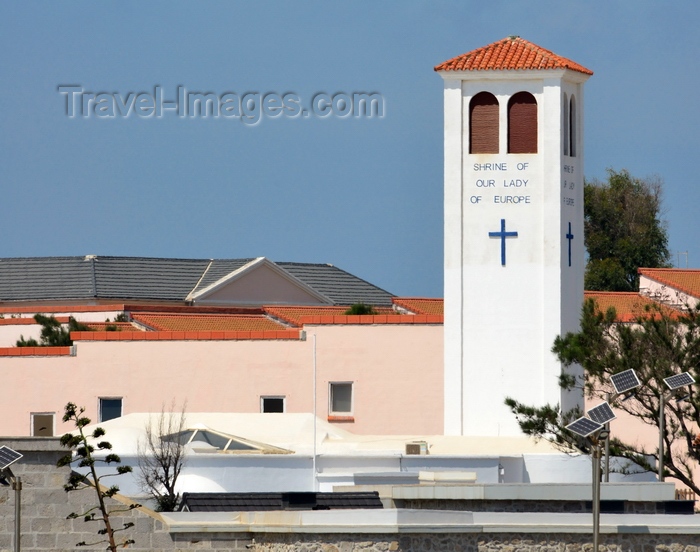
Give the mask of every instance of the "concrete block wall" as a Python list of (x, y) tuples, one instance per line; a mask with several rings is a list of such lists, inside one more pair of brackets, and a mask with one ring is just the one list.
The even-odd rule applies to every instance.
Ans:
[[(98, 522), (86, 522), (82, 519), (66, 519), (71, 512), (82, 512), (85, 508), (95, 504), (96, 496), (89, 490), (66, 493), (63, 488), (70, 472), (69, 468), (57, 468), (56, 463), (67, 451), (60, 446), (59, 438), (35, 438), (0, 438), (0, 446), (5, 445), (23, 454), (23, 458), (11, 466), (12, 473), (22, 481), (21, 503), (21, 550), (28, 552), (45, 552), (68, 551), (75, 552), (77, 542), (84, 541), (90, 543), (101, 538), (96, 532), (103, 526)], [(225, 551), (245, 551), (252, 540), (246, 535), (223, 535), (204, 542), (199, 538), (172, 537), (158, 514), (146, 509), (136, 509), (112, 518), (116, 526), (122, 526), (125, 521), (133, 521), (135, 526), (123, 533), (137, 542), (127, 549), (136, 552), (167, 552), (183, 550), (214, 549)], [(15, 508), (15, 492), (7, 485), (0, 487), (0, 552), (12, 552), (14, 548)], [(76, 550), (105, 550), (106, 543), (88, 547), (81, 547)], [(127, 506), (115, 500), (109, 500), (111, 507)]]

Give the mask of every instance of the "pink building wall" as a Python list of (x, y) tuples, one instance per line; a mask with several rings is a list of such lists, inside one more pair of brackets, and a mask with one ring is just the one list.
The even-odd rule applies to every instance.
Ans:
[[(443, 325), (436, 324), (306, 324), (306, 339), (107, 341), (92, 340), (75, 342), (76, 356), (0, 356), (0, 368), (4, 392), (0, 407), (0, 435), (16, 436), (31, 434), (31, 413), (55, 413), (55, 435), (73, 429), (60, 421), (64, 405), (69, 401), (87, 407), (87, 415), (97, 421), (99, 398), (120, 397), (123, 401), (123, 413), (159, 411), (164, 404), (187, 402), (189, 412), (260, 412), (260, 396), (284, 396), (286, 412), (313, 412), (314, 342), (316, 346), (316, 409), (320, 419), (329, 419), (329, 383), (334, 382), (353, 382), (353, 412), (335, 424), (359, 434), (399, 435), (443, 435)], [(611, 423), (612, 436), (636, 439), (652, 452), (658, 444), (658, 431), (617, 410), (618, 419)], [(11, 346), (20, 333), (38, 336), (39, 325), (15, 324), (7, 319), (0, 327), (0, 337)], [(77, 314), (81, 320), (104, 321), (105, 313)], [(585, 408), (596, 406), (600, 400), (593, 400)]]
[(351, 431), (366, 434), (439, 434), (443, 432), (442, 326), (438, 324), (334, 325), (305, 326), (307, 339), (298, 340), (76, 341), (76, 356), (22, 357), (0, 357), (4, 395), (0, 405), (0, 435), (30, 435), (32, 413), (55, 413), (55, 435), (72, 429), (61, 422), (63, 407), (69, 401), (87, 407), (87, 415), (97, 421), (99, 398), (119, 397), (123, 398), (123, 413), (159, 411), (164, 403), (187, 401), (187, 410), (194, 412), (260, 412), (261, 395), (284, 396), (286, 412), (309, 412), (313, 411), (314, 335), (316, 346), (317, 415), (323, 418), (328, 416), (329, 382), (353, 382), (353, 412), (340, 426)]

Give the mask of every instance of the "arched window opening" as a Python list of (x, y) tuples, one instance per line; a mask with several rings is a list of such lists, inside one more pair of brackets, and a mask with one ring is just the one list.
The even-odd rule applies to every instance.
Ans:
[(577, 125), (575, 97), (572, 95), (570, 100), (569, 113), (569, 130), (570, 152), (570, 157), (575, 157), (577, 152)]
[(563, 149), (562, 153), (566, 156), (570, 155), (570, 150), (569, 117), (569, 102), (566, 93), (563, 93), (562, 104), (562, 141)]
[(480, 92), (471, 99), (469, 108), (470, 112), (470, 153), (474, 154), (487, 153), (499, 153), (499, 110), (498, 101), (494, 95), (488, 92)]
[(537, 125), (537, 102), (533, 95), (527, 92), (519, 92), (511, 97), (508, 104), (508, 153), (537, 153), (538, 126)]

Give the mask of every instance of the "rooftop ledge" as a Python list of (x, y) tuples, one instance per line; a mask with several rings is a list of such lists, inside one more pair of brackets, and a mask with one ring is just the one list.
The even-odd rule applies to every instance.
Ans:
[[(342, 533), (389, 534), (397, 533), (591, 533), (591, 514), (468, 512), (397, 509), (377, 510), (364, 510), (241, 512), (178, 512), (161, 514), (171, 533), (317, 533), (321, 534)], [(638, 533), (661, 534), (700, 534), (700, 515), (608, 514), (602, 514), (600, 530), (604, 534), (631, 534)]]
[[(502, 483), (496, 484), (446, 485), (400, 485), (392, 486), (391, 498), (399, 499), (433, 500), (437, 499), (450, 500), (515, 500), (558, 501), (591, 500), (592, 484), (567, 484), (551, 483), (547, 484), (525, 483), (515, 484)], [(601, 483), (601, 500), (621, 500), (647, 502), (669, 501), (675, 499), (675, 484), (653, 482), (647, 483), (636, 482), (632, 483)]]
[(387, 315), (305, 315), (300, 317), (301, 324), (316, 325), (324, 325), (328, 324), (343, 325), (359, 324), (364, 325), (411, 324), (421, 325), (430, 324), (444, 324), (444, 315), (420, 315), (398, 314), (389, 314)]
[(73, 356), (73, 348), (70, 346), (60, 346), (56, 347), (0, 347), (0, 357), (28, 357), (26, 356), (40, 357)]
[(205, 340), (299, 340), (304, 338), (301, 330), (297, 329), (281, 330), (235, 331), (127, 331), (87, 331), (71, 332), (71, 340), (76, 341), (164, 341)]

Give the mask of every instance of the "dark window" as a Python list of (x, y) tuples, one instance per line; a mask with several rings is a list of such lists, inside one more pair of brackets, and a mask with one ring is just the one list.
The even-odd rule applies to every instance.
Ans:
[(330, 408), (331, 414), (352, 414), (352, 383), (330, 383)]
[(511, 97), (508, 104), (508, 153), (537, 153), (538, 126), (537, 119), (537, 105), (536, 100), (533, 95), (527, 92), (519, 92)]
[(261, 397), (261, 411), (264, 413), (284, 413), (284, 397)]
[(122, 413), (122, 398), (100, 398), (99, 401), (100, 414), (99, 419), (101, 423), (115, 418), (121, 417)]
[(570, 156), (575, 157), (577, 153), (576, 131), (577, 133), (575, 97), (572, 95), (570, 100), (569, 117), (569, 132), (570, 152)]
[(570, 155), (570, 133), (569, 106), (569, 102), (566, 94), (564, 92), (562, 99), (562, 141), (563, 149), (562, 153), (566, 156)]
[(54, 413), (34, 413), (31, 415), (32, 421), (32, 436), (54, 436)]
[(474, 154), (485, 153), (499, 153), (499, 108), (497, 99), (493, 94), (486, 92), (481, 92), (474, 96), (470, 102), (470, 153)]

